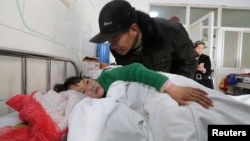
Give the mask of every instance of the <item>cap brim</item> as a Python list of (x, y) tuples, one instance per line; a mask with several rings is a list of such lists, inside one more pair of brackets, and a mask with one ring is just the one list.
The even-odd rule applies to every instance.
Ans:
[(119, 34), (121, 32), (119, 31), (116, 32), (108, 34), (102, 34), (100, 33), (91, 38), (89, 41), (95, 43), (101, 43), (105, 42), (110, 39)]

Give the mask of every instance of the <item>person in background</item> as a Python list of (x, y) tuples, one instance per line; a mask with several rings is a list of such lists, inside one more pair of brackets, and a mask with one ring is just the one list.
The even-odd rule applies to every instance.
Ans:
[(181, 105), (187, 105), (188, 101), (194, 101), (206, 108), (212, 107), (212, 101), (207, 97), (207, 93), (202, 90), (198, 88), (187, 87), (183, 86), (178, 86), (171, 82), (168, 77), (155, 71), (148, 69), (139, 63), (133, 63), (128, 65), (109, 69), (103, 71), (96, 80), (92, 79), (83, 78), (82, 80), (80, 76), (73, 77), (66, 80), (64, 84), (59, 84), (55, 85), (54, 90), (58, 92), (64, 91), (69, 89), (73, 89), (83, 93), (88, 96), (94, 98), (102, 98), (106, 96), (106, 93), (112, 83), (118, 80), (137, 82), (145, 84), (154, 87), (157, 91), (162, 92), (166, 92), (175, 100)]
[(106, 4), (101, 10), (99, 17), (99, 25), (100, 33), (90, 39), (90, 42), (97, 43), (102, 43), (108, 41), (110, 44), (110, 49), (115, 59), (117, 65), (127, 65), (136, 62), (141, 63), (148, 68), (157, 71), (168, 72), (176, 74), (185, 76), (193, 79), (197, 64), (196, 58), (198, 55), (193, 49), (193, 43), (190, 39), (188, 34), (182, 24), (177, 22), (161, 18), (152, 18), (147, 14), (143, 12), (137, 10), (133, 7), (127, 1), (121, 0), (113, 0)]
[(200, 55), (197, 58), (198, 63), (197, 68), (197, 72), (196, 70), (194, 80), (203, 85), (209, 88), (214, 89), (213, 85), (213, 81), (211, 75), (212, 71), (211, 70), (211, 61), (209, 56), (204, 54), (203, 54), (205, 47), (205, 43), (201, 41), (197, 41), (194, 43), (194, 47), (195, 51)]

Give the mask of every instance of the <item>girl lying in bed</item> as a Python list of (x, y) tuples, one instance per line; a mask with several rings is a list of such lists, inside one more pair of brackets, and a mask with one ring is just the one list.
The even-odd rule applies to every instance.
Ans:
[[(191, 79), (189, 79), (183, 76), (166, 73), (161, 73), (167, 76), (173, 83), (179, 86), (186, 86), (199, 88), (207, 92), (210, 99), (212, 99), (214, 106), (207, 109), (202, 107), (199, 103), (190, 101), (187, 106), (181, 106), (173, 99), (171, 94), (168, 95), (158, 91), (162, 85), (154, 88), (141, 83), (125, 81), (117, 81), (108, 86), (108, 90), (105, 98), (101, 98), (99, 99), (87, 97), (79, 102), (73, 109), (68, 120), (68, 141), (119, 141), (167, 141), (208, 141), (208, 135), (212, 133), (216, 132), (216, 138), (222, 138), (223, 134), (218, 135), (218, 132), (225, 134), (225, 137), (229, 137), (228, 132), (245, 132), (249, 129), (245, 129), (233, 125), (248, 125), (243, 127), (249, 128), (250, 122), (250, 106), (218, 91), (205, 87)], [(87, 81), (90, 86), (88, 89), (88, 95), (95, 94), (99, 91), (95, 84)], [(102, 76), (104, 81), (108, 81), (104, 74), (97, 79), (100, 83)], [(107, 70), (106, 73), (114, 74), (114, 70)], [(209, 125), (218, 125), (216, 126), (212, 126), (209, 130)], [(238, 136), (232, 134), (229, 136)], [(249, 139), (249, 136), (243, 139)], [(217, 129), (212, 132), (212, 129)], [(133, 70), (128, 70), (128, 72)]]
[(171, 82), (166, 76), (146, 68), (143, 65), (136, 63), (122, 67), (119, 67), (103, 71), (97, 80), (89, 79), (83, 79), (80, 77), (72, 77), (68, 79), (62, 84), (57, 84), (54, 88), (55, 91), (51, 90), (45, 94), (40, 92), (34, 92), (30, 95), (17, 95), (8, 100), (7, 104), (19, 112), (19, 117), (24, 121), (28, 123), (28, 126), (16, 129), (12, 129), (0, 135), (0, 139), (4, 139), (6, 141), (34, 140), (39, 141), (59, 141), (67, 131), (67, 120), (71, 110), (79, 101), (87, 96), (94, 98), (100, 98), (104, 97), (111, 84), (117, 80), (134, 81), (143, 83), (151, 86), (160, 92), (166, 92), (181, 105), (186, 105), (188, 101), (194, 101), (207, 108), (212, 105), (212, 101), (207, 96), (206, 92), (197, 88), (178, 86)]
[[(58, 92), (66, 90), (74, 86), (74, 87), (78, 86), (80, 87), (75, 89), (93, 98), (100, 98), (105, 97), (107, 91), (112, 83), (118, 80), (138, 82), (154, 87), (157, 91), (162, 92), (166, 92), (181, 105), (186, 105), (188, 101), (194, 101), (198, 103), (204, 107), (207, 108), (212, 105), (212, 101), (207, 97), (207, 93), (200, 89), (191, 87), (178, 86), (171, 82), (168, 77), (164, 75), (148, 69), (141, 64), (137, 63), (132, 64), (128, 65), (105, 70), (101, 74), (96, 80), (90, 79), (83, 79), (82, 81), (80, 77), (71, 78), (62, 85), (56, 85), (54, 90)], [(76, 79), (79, 84), (71, 86), (69, 81), (72, 81), (72, 79)]]

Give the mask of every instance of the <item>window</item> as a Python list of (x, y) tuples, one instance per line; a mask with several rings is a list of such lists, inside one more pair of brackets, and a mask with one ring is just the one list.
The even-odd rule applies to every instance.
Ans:
[(226, 68), (237, 68), (237, 61), (238, 47), (237, 49), (238, 45), (238, 40), (239, 32), (237, 31), (225, 31), (224, 45), (224, 49), (223, 53), (224, 51), (223, 62), (223, 67)]
[(250, 33), (243, 33), (243, 37), (242, 48), (242, 56), (241, 61), (242, 59), (241, 67), (244, 68), (250, 68), (250, 61), (249, 63), (250, 57), (249, 58), (250, 48)]
[(179, 19), (182, 24), (186, 24), (186, 7), (184, 6), (172, 6), (156, 5), (151, 5), (150, 8), (150, 16), (153, 17), (159, 17), (167, 19), (169, 19), (174, 16), (179, 18)]
[(212, 10), (214, 13), (214, 26), (217, 26), (217, 17), (218, 13), (216, 8), (199, 8), (191, 7), (190, 10), (190, 23), (192, 23), (199, 19), (205, 15), (211, 12)]
[(222, 26), (227, 27), (241, 27), (250, 28), (250, 20), (249, 16), (250, 14), (250, 10), (236, 9), (222, 9)]

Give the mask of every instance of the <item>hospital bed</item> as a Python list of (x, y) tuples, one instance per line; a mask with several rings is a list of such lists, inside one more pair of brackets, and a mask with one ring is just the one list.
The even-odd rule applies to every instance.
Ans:
[[(164, 139), (184, 141), (187, 140), (207, 140), (207, 125), (214, 123), (221, 123), (228, 124), (232, 123), (245, 124), (250, 124), (250, 96), (246, 95), (240, 96), (228, 96), (216, 91), (206, 88), (191, 80), (183, 77), (171, 74), (163, 73), (163, 74), (168, 76), (173, 82), (179, 85), (184, 85), (188, 86), (199, 87), (208, 92), (213, 100), (215, 100), (215, 107), (209, 110), (202, 108), (199, 104), (191, 102), (189, 106), (180, 106), (168, 95), (156, 92), (153, 88), (139, 83), (118, 81), (112, 84), (106, 98), (100, 99), (85, 98), (78, 103), (74, 108), (68, 120), (69, 124), (68, 137), (68, 141), (118, 141), (124, 141), (128, 140), (133, 141), (160, 141)], [(65, 69), (62, 78), (65, 79), (67, 74), (66, 64), (70, 62), (75, 70), (75, 75), (79, 74), (79, 70), (77, 69), (75, 64), (71, 61), (63, 58), (59, 58), (27, 52), (23, 52), (10, 50), (2, 50), (1, 48), (0, 53), (3, 56), (8, 56), (21, 57), (21, 64), (22, 68), (21, 83), (22, 88), (20, 93), (24, 94), (31, 93), (27, 91), (27, 59), (31, 58), (40, 59), (45, 59), (47, 63), (47, 68), (50, 72), (51, 68), (51, 61), (62, 61)], [(19, 112), (11, 111), (10, 113), (5, 115), (0, 118), (0, 127), (10, 126), (14, 126), (23, 122), (18, 117)], [(46, 88), (47, 91), (51, 89), (51, 73), (47, 73), (45, 74), (48, 76)], [(38, 121), (41, 117), (35, 117)], [(218, 114), (224, 116), (217, 117)], [(6, 99), (1, 101), (6, 101)]]
[[(0, 47), (0, 60), (1, 72), (0, 76), (3, 77), (0, 79), (1, 83), (0, 100), (1, 105), (0, 116), (0, 128), (6, 125), (10, 125), (12, 126), (17, 124), (21, 122), (18, 118), (18, 113), (12, 109), (5, 105), (5, 101), (16, 94), (28, 94), (35, 90), (43, 91), (47, 91), (51, 89), (55, 83), (63, 82), (67, 77), (74, 75), (79, 75), (79, 70), (74, 62), (66, 58), (58, 57), (40, 53), (40, 54), (32, 52), (27, 51), (17, 50), (6, 48)], [(34, 72), (34, 67), (37, 67), (37, 71), (32, 73), (32, 68)], [(7, 86), (11, 83), (12, 86), (10, 87)], [(6, 76), (10, 76), (7, 79)]]

